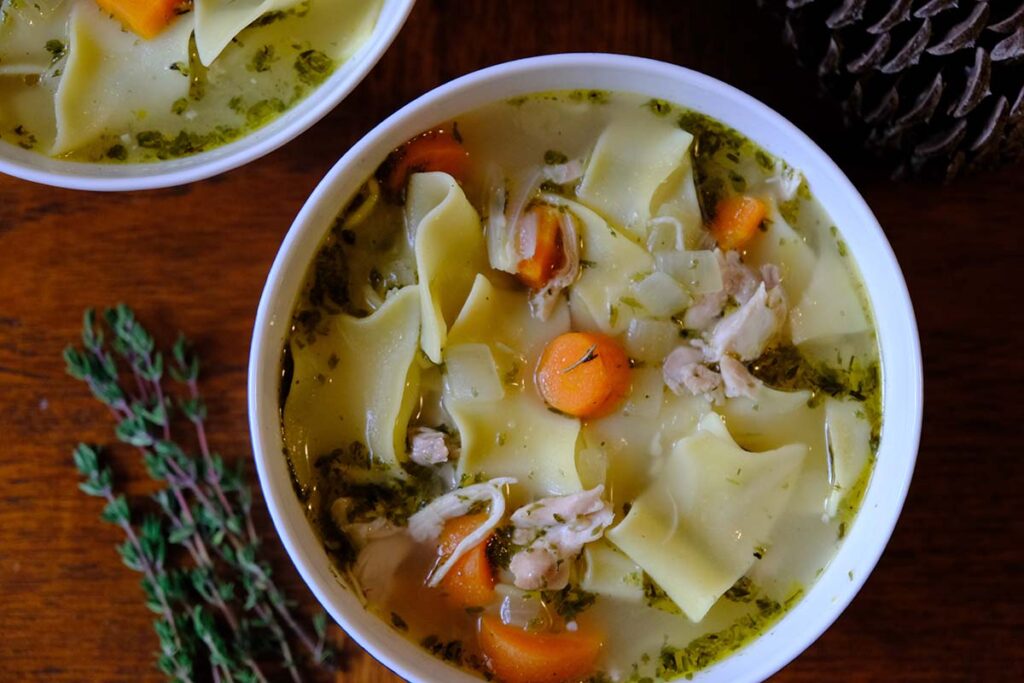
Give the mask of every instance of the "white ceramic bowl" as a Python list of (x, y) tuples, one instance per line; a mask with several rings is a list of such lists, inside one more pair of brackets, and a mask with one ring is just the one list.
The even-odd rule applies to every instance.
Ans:
[(923, 379), (919, 341), (911, 303), (899, 266), (876, 219), (849, 180), (819, 147), (780, 115), (731, 86), (681, 67), (632, 57), (594, 54), (574, 54), (533, 58), (499, 65), (462, 77), (420, 97), (376, 127), (337, 163), (309, 198), (286, 237), (270, 272), (255, 322), (249, 369), (249, 417), (258, 473), (271, 515), (287, 551), (311, 590), (339, 624), (372, 655), (401, 676), (414, 682), (467, 683), (480, 680), (455, 670), (407, 640), (360, 606), (358, 600), (338, 584), (326, 555), (306, 519), (291, 485), (282, 447), (278, 411), (279, 362), (291, 312), (306, 269), (332, 220), (392, 148), (419, 132), (490, 102), (530, 92), (579, 88), (634, 92), (675, 102), (715, 117), (746, 135), (805, 173), (813, 192), (841, 228), (845, 240), (859, 266), (871, 300), (881, 344), (884, 396), (883, 432), (875, 470), (861, 510), (833, 562), (793, 610), (752, 644), (696, 676), (705, 683), (761, 681), (801, 653), (836, 619), (863, 584), (882, 553), (900, 513), (913, 472), (921, 428)]
[(76, 162), (54, 159), (0, 140), (0, 172), (35, 182), (65, 188), (96, 191), (119, 191), (153, 189), (180, 185), (204, 179), (239, 167), (272, 152), (307, 130), (329, 112), (359, 84), (394, 40), (413, 7), (415, 0), (383, 0), (380, 15), (371, 35), (360, 49), (307, 97), (269, 124), (226, 145), (190, 157), (140, 164), (103, 164)]

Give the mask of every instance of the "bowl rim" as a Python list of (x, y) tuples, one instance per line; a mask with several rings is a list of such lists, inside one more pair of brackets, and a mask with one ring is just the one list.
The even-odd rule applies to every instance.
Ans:
[[(146, 190), (174, 187), (206, 179), (239, 168), (278, 149), (308, 130), (337, 106), (363, 81), (394, 41), (415, 5), (416, 0), (382, 0), (377, 20), (365, 42), (322, 83), (274, 120), (226, 144), (195, 155), (161, 161), (119, 165), (110, 165), (57, 159), (35, 152), (27, 152), (6, 141), (0, 140), (0, 173), (32, 182), (67, 189), (106, 192)], [(125, 169), (125, 174), (107, 174), (96, 172), (104, 169)]]
[[(299, 546), (312, 531), (304, 518), (305, 530), (288, 517), (288, 506), (298, 506), (290, 481), (274, 481), (270, 455), (280, 456), (279, 422), (261, 424), (264, 415), (276, 415), (276, 378), (282, 338), (289, 319), (275, 317), (274, 306), (279, 304), (283, 278), (290, 266), (304, 269), (334, 215), (391, 148), (425, 128), (444, 120), (445, 102), (461, 97), (475, 101), (449, 115), (528, 92), (585, 87), (567, 83), (569, 72), (587, 72), (576, 79), (598, 82), (613, 70), (636, 78), (637, 87), (596, 88), (640, 93), (648, 82), (673, 82), (748, 113), (766, 129), (785, 139), (770, 145), (757, 133), (733, 126), (788, 162), (797, 152), (807, 163), (791, 164), (803, 171), (815, 194), (832, 217), (836, 208), (822, 200), (823, 189), (845, 208), (843, 235), (859, 268), (871, 303), (882, 356), (884, 429), (873, 476), (884, 468), (890, 476), (872, 478), (857, 516), (827, 568), (798, 603), (751, 643), (695, 675), (695, 679), (713, 681), (759, 681), (771, 676), (811, 645), (838, 617), (861, 588), (890, 540), (907, 495), (919, 448), (923, 411), (923, 374), (920, 343), (913, 307), (900, 267), (878, 221), (852, 183), (825, 152), (784, 117), (751, 96), (719, 80), (684, 67), (640, 57), (600, 53), (569, 53), (534, 57), (499, 64), (472, 72), (430, 91), (400, 109), (366, 134), (335, 164), (311, 194), (286, 235), (268, 276), (255, 319), (249, 362), (248, 393), (250, 428), (258, 474), (273, 522), (292, 561), (315, 596), (349, 635), (385, 666), (409, 681), (476, 681), (423, 651), (364, 608), (353, 609), (353, 598), (316, 565), (326, 559), (322, 547), (311, 550)], [(730, 115), (693, 106), (731, 126)], [(869, 281), (865, 265), (878, 272), (878, 282)], [(352, 185), (343, 197), (335, 190), (346, 182)], [(480, 94), (496, 90), (504, 95), (487, 98)], [(868, 527), (869, 507), (877, 523)], [(848, 565), (849, 579), (839, 574)], [(551, 82), (564, 83), (561, 88), (549, 87)], [(775, 648), (758, 647), (773, 641)]]

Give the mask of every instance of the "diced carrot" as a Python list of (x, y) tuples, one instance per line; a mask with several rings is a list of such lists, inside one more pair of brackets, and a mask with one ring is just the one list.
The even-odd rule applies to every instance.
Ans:
[(766, 207), (763, 202), (755, 198), (747, 196), (734, 196), (725, 198), (719, 201), (710, 228), (712, 234), (721, 249), (726, 250), (735, 250), (744, 248), (757, 234), (759, 227), (766, 216)]
[[(496, 580), (486, 552), (489, 536), (458, 560), (440, 583), (440, 587), (449, 601), (460, 607), (477, 607), (485, 605), (493, 600)], [(443, 557), (450, 555), (461, 541), (479, 527), (488, 518), (488, 514), (473, 514), (455, 518), (447, 521), (441, 535), (438, 552)]]
[(541, 395), (550, 406), (565, 413), (580, 417), (601, 417), (613, 411), (630, 388), (630, 370), (628, 357), (616, 341), (606, 335), (595, 333), (571, 332), (560, 335), (552, 340), (543, 352), (538, 366), (536, 378)]
[(535, 633), (513, 626), (503, 624), (499, 618), (487, 615), (480, 619), (479, 642), (487, 664), (500, 683), (566, 683), (583, 679), (592, 673), (599, 653), (603, 644), (600, 635), (583, 627), (574, 632), (546, 633)]
[(409, 177), (412, 173), (438, 171), (447, 173), (460, 182), (464, 180), (468, 166), (468, 154), (458, 138), (453, 128), (440, 128), (426, 132), (408, 141), (393, 151), (381, 167), (385, 189), (393, 196), (401, 196), (405, 189)]
[(554, 274), (562, 265), (565, 259), (560, 226), (560, 216), (557, 208), (541, 204), (536, 204), (523, 214), (517, 227), (517, 238), (521, 251), (525, 250), (530, 242), (534, 243), (531, 256), (519, 262), (517, 268), (518, 279), (529, 288), (537, 290), (543, 288)]
[(98, 5), (105, 11), (111, 14), (123, 24), (141, 37), (147, 39), (152, 39), (168, 26), (177, 14), (177, 7), (182, 4), (182, 0), (96, 0)]

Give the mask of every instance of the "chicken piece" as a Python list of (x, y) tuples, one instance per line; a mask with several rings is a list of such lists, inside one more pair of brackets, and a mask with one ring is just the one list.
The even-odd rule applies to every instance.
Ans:
[(716, 362), (729, 353), (735, 354), (740, 360), (747, 361), (758, 358), (783, 327), (787, 316), (787, 306), (785, 296), (781, 287), (774, 287), (769, 291), (762, 282), (754, 294), (747, 302), (718, 322), (710, 333), (705, 351), (705, 359), (710, 362)]
[(766, 264), (761, 267), (760, 271), (761, 277), (767, 289), (770, 290), (774, 289), (780, 285), (782, 278), (780, 269), (774, 264)]
[(409, 437), (411, 447), (410, 458), (414, 463), (423, 466), (429, 466), (447, 462), (449, 458), (449, 450), (443, 432), (425, 427), (417, 427), (410, 430)]
[(754, 295), (761, 280), (760, 275), (742, 263), (738, 252), (734, 251), (723, 252), (716, 248), (715, 252), (718, 262), (724, 288), (716, 292), (705, 293), (696, 298), (695, 303), (689, 307), (684, 315), (683, 322), (686, 328), (700, 331), (707, 330), (721, 315), (730, 298), (740, 305), (744, 304)]
[(609, 504), (601, 499), (604, 487), (599, 485), (593, 489), (577, 493), (540, 499), (517, 510), (510, 518), (514, 528), (512, 542), (522, 547), (509, 562), (515, 585), (523, 590), (548, 589), (555, 590), (564, 588), (568, 581), (570, 564), (581, 552), (585, 544), (599, 539), (613, 520), (613, 513)]
[(476, 505), (482, 503), (489, 504), (489, 512), (487, 520), (459, 542), (445, 561), (433, 571), (426, 585), (432, 587), (438, 585), (455, 564), (470, 550), (487, 538), (504, 516), (506, 504), (503, 487), (516, 483), (516, 478), (494, 478), (489, 481), (460, 488), (438, 497), (409, 517), (408, 530), (414, 540), (421, 543), (430, 540), (435, 540), (440, 536), (446, 521), (467, 514)]
[(697, 297), (695, 301), (686, 311), (683, 317), (683, 324), (685, 328), (700, 331), (708, 329), (721, 316), (728, 299), (727, 292), (723, 289), (716, 292), (702, 294)]
[(510, 562), (509, 569), (513, 573), (515, 585), (524, 590), (555, 589), (563, 588), (568, 583), (570, 564), (565, 558), (560, 558), (548, 549), (531, 547), (515, 553)]
[(758, 273), (742, 263), (738, 252), (732, 250), (725, 252), (716, 250), (723, 282), (723, 291), (740, 305), (744, 304), (754, 295), (761, 280)]
[(350, 514), (353, 504), (353, 499), (346, 497), (338, 497), (332, 504), (330, 510), (331, 517), (337, 527), (344, 532), (357, 548), (362, 548), (371, 541), (383, 539), (400, 533), (403, 529), (382, 516), (365, 521), (351, 521)]
[(679, 346), (668, 355), (663, 364), (662, 372), (665, 383), (676, 395), (681, 395), (685, 392), (695, 395), (703, 395), (712, 400), (716, 398), (721, 384), (721, 378), (718, 373), (703, 365), (704, 353), (701, 349), (693, 346)]
[(753, 399), (756, 395), (757, 391), (763, 383), (752, 375), (743, 364), (731, 356), (725, 355), (719, 361), (721, 377), (724, 387), (724, 395), (728, 398), (745, 397)]
[(560, 268), (552, 274), (551, 278), (542, 288), (531, 295), (529, 302), (532, 316), (540, 320), (547, 320), (550, 316), (557, 304), (561, 293), (579, 278), (581, 258), (580, 253), (580, 240), (575, 217), (563, 210), (559, 216), (559, 225), (563, 255), (563, 262)]

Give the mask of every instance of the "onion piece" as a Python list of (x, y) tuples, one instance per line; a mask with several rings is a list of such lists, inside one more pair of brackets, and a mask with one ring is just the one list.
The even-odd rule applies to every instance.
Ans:
[(557, 184), (562, 185), (575, 181), (582, 177), (584, 170), (584, 165), (581, 159), (574, 159), (562, 164), (546, 165), (543, 171), (545, 179)]
[(647, 241), (648, 252), (655, 253), (661, 251), (681, 251), (685, 248), (683, 224), (677, 218), (670, 216), (660, 216), (650, 220)]
[(643, 318), (635, 318), (630, 323), (626, 334), (625, 349), (630, 358), (640, 361), (659, 364), (679, 343), (681, 329), (677, 323), (666, 320), (658, 320)]
[(446, 371), (445, 376), (445, 386), (446, 394), (455, 400), (497, 401), (504, 397), (504, 386), (499, 375), (497, 365), (489, 346), (481, 343), (457, 344), (446, 349), (444, 357)]
[(691, 297), (682, 284), (663, 272), (655, 271), (631, 287), (638, 302), (648, 311), (652, 314), (659, 317), (668, 317), (685, 309), (691, 303)]

